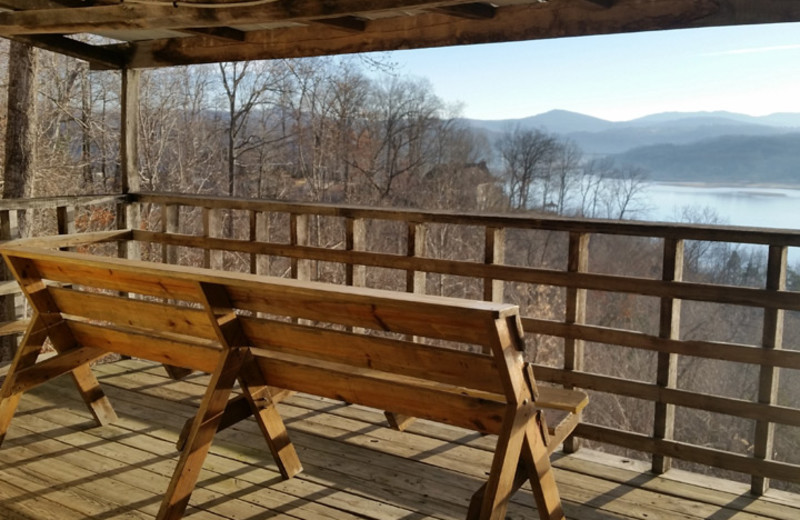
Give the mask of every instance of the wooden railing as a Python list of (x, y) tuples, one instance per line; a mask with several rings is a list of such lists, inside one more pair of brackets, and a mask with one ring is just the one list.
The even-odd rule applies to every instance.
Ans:
[[(800, 247), (800, 231), (532, 217), (521, 215), (482, 215), (145, 193), (130, 195), (130, 203), (138, 206), (142, 224), (133, 233), (145, 259), (367, 286), (515, 303), (521, 305), (529, 358), (535, 362), (538, 380), (591, 391), (591, 403), (573, 438), (565, 444), (565, 451), (578, 450), (580, 438), (650, 456), (654, 472), (666, 472), (674, 458), (692, 469), (714, 468), (749, 477), (753, 493), (762, 494), (775, 478), (786, 488), (800, 484), (800, 393), (795, 375), (800, 366), (800, 293), (787, 289), (788, 250)], [(709, 244), (733, 244), (741, 257), (752, 247), (763, 253), (764, 263), (758, 280), (716, 280), (697, 253)], [(739, 321), (749, 323), (746, 332), (724, 330)], [(725, 388), (713, 386), (720, 381), (732, 381)], [(781, 370), (790, 377), (778, 378)]]

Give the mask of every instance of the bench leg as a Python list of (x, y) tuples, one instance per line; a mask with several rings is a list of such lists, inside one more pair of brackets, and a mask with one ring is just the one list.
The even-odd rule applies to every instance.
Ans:
[(290, 478), (302, 471), (302, 466), (293, 444), (289, 438), (286, 428), (276, 406), (277, 402), (273, 397), (261, 370), (251, 355), (242, 368), (240, 382), (243, 393), (249, 404), (258, 425), (267, 442), (268, 446), (281, 474), (285, 480)]
[(18, 405), (22, 392), (15, 391), (16, 373), (34, 365), (47, 337), (47, 330), (45, 325), (38, 314), (33, 316), (8, 372), (0, 393), (0, 446), (2, 444)]
[(385, 411), (384, 414), (390, 427), (398, 431), (403, 431), (415, 422), (416, 418), (414, 417), (396, 413), (387, 411)]
[[(222, 431), (248, 418), (254, 414), (252, 407), (244, 395), (238, 395), (228, 401), (223, 415), (218, 426), (217, 432)], [(178, 439), (176, 443), (176, 451), (183, 451), (194, 420), (194, 418), (190, 418), (185, 421)], [(287, 390), (270, 387), (270, 396), (272, 403), (279, 403), (293, 393)]]
[(188, 436), (185, 448), (182, 453), (157, 516), (157, 520), (177, 520), (181, 518), (188, 504), (190, 497), (199, 477), (200, 472), (225, 409), (227, 402), (244, 360), (248, 355), (247, 348), (230, 348), (221, 353), (220, 363), (214, 372)]
[(565, 520), (564, 514), (549, 458), (549, 454), (536, 420), (532, 420), (532, 415), (542, 413), (531, 409), (531, 405), (512, 411), (516, 417), (504, 423), (512, 425), (501, 433), (493, 462), (489, 480), (473, 495), (466, 520), (504, 520), (509, 498), (518, 490), (526, 480), (530, 480), (540, 520)]
[(89, 364), (84, 364), (74, 369), (71, 374), (76, 385), (83, 400), (99, 426), (110, 424), (118, 420), (118, 418), (109, 400), (100, 387), (99, 382), (91, 370)]

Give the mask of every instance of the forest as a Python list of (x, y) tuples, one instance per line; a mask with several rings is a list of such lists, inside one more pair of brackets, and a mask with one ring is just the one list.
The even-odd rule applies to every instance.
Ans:
[[(588, 157), (574, 142), (540, 130), (509, 128), (493, 143), (459, 122), (459, 107), (437, 97), (425, 79), (404, 78), (395, 72), (389, 58), (355, 57), (229, 63), (143, 71), (140, 104), (139, 165), (142, 191), (173, 192), (251, 198), (477, 212), (618, 219), (634, 219), (641, 208), (640, 194), (647, 180), (647, 170), (610, 159)], [(17, 161), (0, 149), (4, 198), (110, 193), (122, 191), (119, 171), (120, 79), (116, 72), (92, 71), (83, 63), (43, 51), (32, 55), (32, 156), (29, 176), (20, 184)], [(742, 286), (763, 285), (767, 249), (722, 243), (694, 242), (686, 244), (684, 279)], [(733, 306), (686, 302), (682, 318), (682, 337), (758, 345), (763, 320), (758, 312)], [(758, 374), (754, 368), (690, 358), (679, 367), (679, 378), (689, 390), (749, 400), (758, 393)], [(592, 271), (648, 275), (658, 270), (659, 244), (651, 239), (610, 237), (591, 243)], [(680, 408), (675, 437), (688, 439), (702, 431), (708, 446), (747, 454), (753, 427), (752, 421)], [(587, 311), (587, 323), (653, 333), (658, 326), (657, 300), (653, 298), (597, 294)], [(608, 346), (587, 351), (587, 370), (649, 382), (653, 353)], [(652, 405), (635, 399), (596, 396), (589, 412), (591, 421), (621, 424), (632, 431), (652, 430)], [(509, 236), (506, 263), (557, 268), (557, 236)], [(553, 317), (564, 308), (564, 293), (556, 288), (507, 285), (508, 298), (523, 306), (524, 314)], [(428, 248), (447, 251), (450, 256), (475, 256), (471, 241), (445, 228), (427, 234)], [(0, 69), (0, 132), (6, 147), (9, 106), (14, 103), (5, 96), (17, 60), (3, 46), (0, 61), (11, 65)], [(800, 431), (786, 426), (775, 442), (781, 460), (800, 463)], [(453, 278), (430, 276), (426, 291), (451, 296), (469, 296), (469, 287)], [(539, 363), (557, 363), (559, 344), (554, 338), (543, 338), (529, 354)], [(790, 375), (782, 379), (780, 401), (785, 406), (800, 407), (800, 379)], [(800, 349), (800, 315), (786, 312), (785, 348)], [(719, 223), (718, 217), (704, 208), (685, 208), (686, 222)], [(320, 224), (311, 235), (314, 246), (336, 242)], [(83, 229), (108, 227), (106, 215), (86, 215)], [(800, 291), (800, 275), (796, 267), (788, 275), (788, 288)], [(373, 238), (385, 241), (386, 250), (397, 249), (390, 234)], [(227, 228), (232, 235), (236, 227), (231, 214)], [(158, 214), (143, 214), (143, 220), (160, 218)]]

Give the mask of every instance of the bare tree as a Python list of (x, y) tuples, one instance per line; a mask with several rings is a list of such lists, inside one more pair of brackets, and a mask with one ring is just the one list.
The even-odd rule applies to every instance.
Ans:
[(9, 79), (8, 84), (8, 120), (5, 139), (5, 155), (3, 181), (3, 198), (19, 198), (31, 196), (33, 191), (35, 151), (38, 60), (38, 51), (32, 47), (16, 42), (12, 42), (9, 49), (8, 62)]
[(506, 180), (512, 208), (518, 210), (530, 208), (537, 182), (543, 181), (549, 174), (548, 166), (555, 151), (557, 141), (555, 137), (539, 130), (517, 128), (504, 134), (497, 143), (497, 147), (502, 159), (504, 171), (504, 176)]

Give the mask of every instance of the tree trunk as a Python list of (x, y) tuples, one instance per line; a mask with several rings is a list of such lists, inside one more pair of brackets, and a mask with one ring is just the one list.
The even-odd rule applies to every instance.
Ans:
[(36, 112), (36, 84), (38, 64), (38, 53), (35, 48), (16, 42), (10, 42), (8, 69), (9, 73), (8, 90), (8, 119), (5, 146), (5, 161), (3, 198), (20, 198), (32, 196), (34, 174), (33, 176)]
[[(36, 108), (36, 82), (38, 63), (38, 53), (34, 48), (15, 42), (11, 42), (9, 51), (8, 74), (8, 114), (5, 141), (5, 156), (2, 197), (7, 199), (30, 197), (32, 193), (34, 176)], [(14, 295), (0, 297), (0, 322), (9, 321), (16, 319)], [(17, 339), (13, 336), (0, 337), (0, 360), (7, 359), (14, 354)], [(1, 226), (5, 238), (11, 238), (10, 222), (3, 222)], [(19, 214), (18, 223), (21, 235), (25, 226), (25, 215)], [(10, 278), (10, 273), (3, 267), (5, 279)]]

